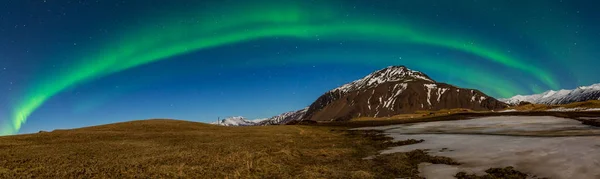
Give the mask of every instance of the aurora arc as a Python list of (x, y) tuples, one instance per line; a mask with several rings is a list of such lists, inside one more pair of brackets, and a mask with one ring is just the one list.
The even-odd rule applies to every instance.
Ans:
[(145, 64), (198, 50), (265, 38), (276, 37), (285, 37), (312, 40), (366, 40), (373, 38), (388, 40), (393, 42), (422, 44), (452, 49), (475, 55), (499, 64), (512, 68), (528, 72), (551, 88), (558, 88), (558, 84), (554, 81), (549, 73), (535, 66), (525, 63), (509, 55), (482, 45), (469, 45), (465, 41), (457, 40), (438, 34), (432, 34), (406, 24), (390, 23), (384, 20), (358, 20), (343, 22), (335, 21), (335, 13), (311, 14), (296, 8), (271, 8), (258, 11), (241, 13), (250, 15), (230, 19), (215, 25), (208, 22), (204, 23), (191, 25), (173, 24), (164, 29), (144, 29), (127, 34), (132, 34), (123, 40), (108, 44), (96, 54), (80, 59), (75, 59), (78, 63), (72, 66), (70, 71), (59, 72), (53, 79), (44, 79), (39, 83), (34, 83), (14, 106), (11, 119), (13, 129), (1, 129), (16, 134), (31, 114), (53, 96), (74, 85), (110, 74)]
[[(527, 90), (513, 81), (500, 78), (492, 74), (486, 73), (479, 65), (459, 63), (452, 61), (441, 61), (432, 55), (420, 57), (419, 60), (411, 61), (407, 60), (399, 61), (399, 63), (410, 67), (414, 70), (418, 70), (427, 71), (429, 76), (436, 80), (440, 80), (438, 78), (433, 76), (430, 72), (438, 72), (443, 73), (445, 77), (451, 77), (459, 80), (454, 82), (451, 84), (466, 88), (471, 88), (485, 91), (489, 94), (493, 94), (503, 96), (510, 96), (521, 93), (525, 93)], [(397, 56), (388, 52), (379, 51), (377, 52), (367, 52), (355, 55), (342, 57), (341, 59), (350, 61), (356, 65), (362, 65), (360, 59), (374, 59), (369, 62), (376, 64), (378, 66), (385, 66), (390, 64), (390, 58), (393, 58)], [(332, 52), (325, 52), (323, 53), (306, 55), (302, 57), (303, 62), (312, 59), (316, 59), (320, 58), (329, 59), (336, 63), (343, 63), (343, 61), (337, 61), (340, 57)], [(497, 88), (492, 86), (482, 85), (483, 84), (495, 84), (493, 83), (503, 84), (503, 88)], [(465, 76), (469, 76), (469, 78), (461, 78)], [(468, 71), (463, 69), (470, 69)], [(413, 66), (418, 68), (412, 68)]]

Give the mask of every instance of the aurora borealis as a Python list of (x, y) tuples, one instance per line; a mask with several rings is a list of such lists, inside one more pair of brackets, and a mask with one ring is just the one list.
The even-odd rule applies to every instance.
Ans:
[[(179, 1), (175, 3), (163, 1), (82, 1), (78, 2), (45, 0), (32, 2), (10, 1), (3, 11), (0, 31), (7, 37), (0, 40), (0, 82), (9, 87), (0, 90), (0, 114), (1, 134), (16, 134), (31, 120), (37, 121), (28, 132), (50, 128), (71, 127), (107, 123), (99, 118), (121, 121), (149, 117), (183, 118), (206, 122), (219, 116), (242, 115), (249, 117), (264, 117), (304, 107), (321, 92), (362, 76), (371, 71), (390, 65), (404, 65), (424, 72), (439, 81), (480, 90), (495, 97), (504, 97), (597, 83), (598, 45), (600, 27), (594, 21), (600, 14), (593, 9), (594, 1), (472, 1), (376, 1), (276, 1), (264, 0), (243, 2), (230, 0), (220, 1)], [(247, 106), (235, 105), (239, 98), (226, 95), (237, 91), (217, 91), (216, 81), (227, 81), (226, 86), (247, 85), (242, 90), (269, 90), (250, 94)], [(128, 107), (121, 107), (116, 114), (114, 106), (131, 106), (134, 98), (151, 99), (142, 105), (137, 105), (129, 111), (156, 111), (155, 116), (126, 114)], [(182, 97), (189, 105), (168, 112), (160, 102), (179, 103), (177, 95), (196, 97)], [(251, 105), (260, 100), (270, 101), (281, 108), (263, 111), (271, 108), (264, 105)], [(213, 112), (206, 105), (227, 107), (229, 111)], [(251, 72), (259, 73), (256, 77), (241, 81), (239, 76)], [(93, 122), (82, 122), (81, 116), (96, 116)], [(218, 98), (213, 94), (195, 95), (199, 92), (225, 93)], [(54, 124), (57, 120), (70, 125)], [(300, 86), (315, 83), (320, 85)], [(184, 114), (172, 116), (175, 112)]]

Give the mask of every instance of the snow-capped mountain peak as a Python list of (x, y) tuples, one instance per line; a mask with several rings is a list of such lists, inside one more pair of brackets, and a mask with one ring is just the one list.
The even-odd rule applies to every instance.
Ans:
[(582, 86), (578, 87), (578, 89), (585, 90), (600, 90), (600, 83), (596, 84), (595, 84), (588, 86)]
[(578, 102), (592, 100), (600, 100), (600, 83), (587, 86), (581, 86), (575, 89), (569, 90), (564, 90), (566, 89), (556, 91), (552, 90), (547, 91), (543, 93), (530, 95), (517, 95), (513, 97), (505, 99), (499, 99), (504, 102), (512, 105), (516, 105), (522, 102), (526, 102), (538, 104), (556, 105), (557, 104), (566, 104), (574, 102)]
[(426, 75), (420, 72), (409, 69), (404, 66), (389, 66), (381, 70), (376, 71), (368, 75), (361, 79), (352, 82), (331, 90), (332, 91), (346, 92), (351, 91), (358, 89), (367, 89), (383, 83), (390, 82), (408, 82), (412, 81), (423, 80), (428, 82), (435, 83), (435, 81), (430, 78)]

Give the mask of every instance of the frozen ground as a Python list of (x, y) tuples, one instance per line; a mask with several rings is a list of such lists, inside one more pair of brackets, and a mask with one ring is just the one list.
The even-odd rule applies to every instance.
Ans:
[(381, 153), (407, 152), (417, 149), (427, 149), (431, 155), (446, 156), (454, 159), (463, 165), (456, 166), (440, 165), (422, 163), (420, 167), (421, 174), (427, 178), (451, 178), (458, 172), (463, 171), (470, 173), (484, 174), (487, 168), (512, 166), (520, 171), (541, 177), (558, 178), (577, 178), (582, 179), (600, 178), (600, 152), (600, 128), (584, 125), (575, 120), (554, 117), (514, 116), (503, 116), (499, 117), (488, 117), (466, 120), (433, 122), (360, 129), (382, 129), (396, 140), (419, 139), (424, 139), (424, 143), (391, 148)]

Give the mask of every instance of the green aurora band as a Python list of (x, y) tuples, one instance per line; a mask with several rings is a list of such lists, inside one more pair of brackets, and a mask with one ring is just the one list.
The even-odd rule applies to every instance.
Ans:
[[(4, 127), (3, 133), (17, 133), (29, 116), (49, 99), (69, 87), (113, 73), (156, 61), (198, 50), (266, 38), (279, 37), (297, 38), (302, 40), (345, 41), (353, 40), (358, 41), (368, 41), (372, 39), (394, 43), (409, 43), (420, 44), (452, 49), (477, 56), (508, 67), (528, 72), (549, 87), (555, 89), (558, 85), (549, 73), (535, 66), (527, 64), (516, 58), (480, 44), (474, 45), (464, 40), (453, 39), (447, 34), (437, 34), (429, 32), (425, 29), (413, 27), (409, 24), (400, 24), (396, 22), (387, 21), (383, 18), (346, 21), (342, 22), (336, 19), (339, 15), (333, 11), (315, 10), (309, 11), (301, 6), (294, 6), (274, 7), (270, 6), (243, 11), (238, 11), (216, 22), (207, 17), (199, 16), (200, 23), (189, 24), (179, 23), (167, 23), (166, 28), (142, 28), (142, 30), (133, 30), (115, 42), (109, 43), (91, 56), (75, 60), (78, 63), (71, 66), (70, 71), (63, 71), (49, 79), (33, 84), (13, 109), (11, 121), (12, 127)], [(173, 19), (164, 19), (168, 22)]]
[[(483, 68), (472, 64), (456, 63), (458, 62), (440, 60), (431, 55), (421, 57), (417, 60), (412, 61), (406, 60), (398, 60), (397, 63), (412, 67), (419, 67), (419, 69), (413, 68), (415, 70), (421, 70), (429, 72), (433, 72), (435, 71), (444, 73), (444, 76), (459, 79), (452, 84), (464, 87), (469, 87), (488, 92), (488, 93), (503, 96), (510, 96), (516, 93), (524, 93), (527, 91), (512, 81), (504, 79), (488, 73), (480, 68)], [(377, 66), (385, 66), (390, 64), (390, 59), (394, 59), (398, 56), (387, 52), (369, 52), (358, 54), (353, 54), (350, 56), (344, 56), (340, 58), (340, 55), (330, 55), (336, 53), (328, 52), (324, 52), (324, 53), (312, 54), (300, 57), (302, 61), (308, 61), (312, 59), (328, 59), (328, 62), (340, 63), (344, 63), (344, 60), (350, 61), (345, 63), (365, 65), (360, 59), (372, 59), (369, 64)], [(503, 84), (501, 88), (487, 86), (481, 84)], [(466, 76), (470, 78), (462, 78)]]

